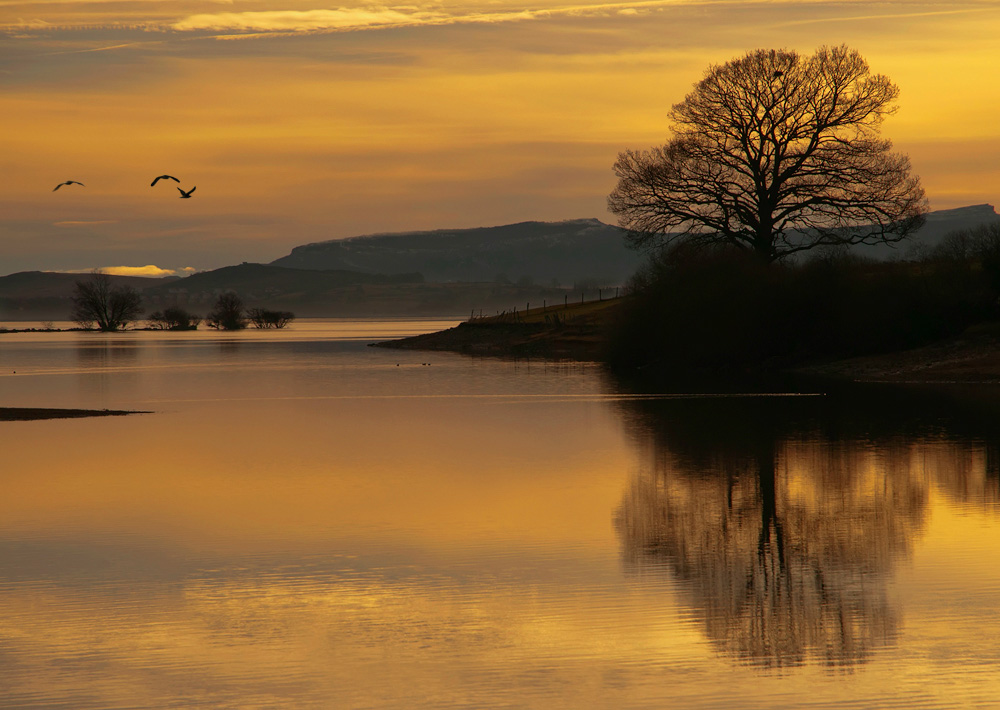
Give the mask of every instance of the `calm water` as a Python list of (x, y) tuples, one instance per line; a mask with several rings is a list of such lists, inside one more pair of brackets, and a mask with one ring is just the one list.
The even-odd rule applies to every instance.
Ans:
[(127, 408), (154, 412), (127, 417), (0, 423), (0, 708), (1000, 708), (1000, 388), (919, 394), (888, 388), (673, 386), (614, 381), (594, 365), (512, 362), (368, 348), (372, 340), (445, 327), (447, 322), (305, 321), (275, 333), (8, 334), (0, 336), (0, 406)]

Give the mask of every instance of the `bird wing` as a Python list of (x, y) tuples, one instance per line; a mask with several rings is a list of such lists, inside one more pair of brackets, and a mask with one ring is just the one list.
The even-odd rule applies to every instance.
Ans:
[(190, 188), (192, 189), (186, 194), (190, 194), (189, 195), (195, 191), (196, 190), (196, 186), (194, 187)]
[(66, 183), (60, 183), (52, 190), (55, 191), (57, 190), (65, 184)]
[(151, 184), (151, 186), (155, 186), (158, 181), (162, 179), (170, 179), (176, 181), (174, 182), (179, 182), (179, 179), (170, 175), (165, 174), (155, 178)]

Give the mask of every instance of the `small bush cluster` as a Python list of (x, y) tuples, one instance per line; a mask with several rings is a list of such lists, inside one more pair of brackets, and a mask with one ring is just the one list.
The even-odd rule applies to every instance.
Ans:
[(725, 249), (693, 250), (682, 245), (656, 257), (632, 279), (633, 296), (623, 308), (610, 336), (608, 359), (614, 365), (630, 367), (654, 363), (689, 368), (722, 369), (753, 369), (826, 358), (845, 357), (911, 348), (957, 334), (974, 323), (1000, 318), (1000, 224), (950, 236), (938, 247), (915, 261), (873, 262), (843, 253), (829, 254), (801, 263), (766, 264), (750, 255)]
[(241, 298), (236, 293), (228, 292), (220, 295), (212, 312), (207, 316), (206, 323), (213, 328), (227, 330), (234, 330), (243, 329), (250, 325), (260, 329), (277, 328), (285, 328), (296, 317), (292, 312), (284, 311), (274, 311), (262, 308), (246, 308)]
[(251, 324), (255, 327), (260, 329), (275, 328), (280, 329), (285, 327), (296, 317), (292, 312), (284, 311), (273, 311), (261, 308), (252, 308), (247, 311), (247, 316)]
[(192, 314), (181, 308), (177, 307), (168, 307), (162, 311), (158, 311), (149, 315), (148, 319), (149, 327), (154, 329), (167, 330), (195, 330), (202, 320), (199, 316)]
[(244, 304), (241, 298), (236, 293), (228, 292), (220, 295), (213, 310), (207, 315), (206, 324), (211, 328), (226, 330), (237, 330), (246, 328), (248, 323), (245, 313)]

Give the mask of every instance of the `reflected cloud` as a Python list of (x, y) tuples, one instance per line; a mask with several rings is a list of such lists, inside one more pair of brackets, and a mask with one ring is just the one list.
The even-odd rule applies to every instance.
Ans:
[(1000, 510), (1000, 482), (995, 445), (978, 438), (966, 425), (976, 421), (975, 409), (943, 418), (940, 398), (925, 400), (891, 397), (878, 403), (856, 391), (848, 397), (711, 399), (624, 401), (619, 405), (644, 462), (633, 475), (614, 520), (627, 570), (636, 574), (664, 568), (679, 585), (680, 592), (701, 617), (706, 636), (722, 653), (742, 662), (770, 668), (814, 662), (838, 669), (867, 661), (879, 648), (893, 644), (900, 632), (902, 611), (887, 591), (898, 562), (908, 559), (926, 524), (930, 497), (936, 489), (957, 501)]

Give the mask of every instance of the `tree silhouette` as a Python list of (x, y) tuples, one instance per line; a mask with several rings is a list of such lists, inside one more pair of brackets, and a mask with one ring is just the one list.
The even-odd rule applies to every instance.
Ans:
[(213, 309), (206, 318), (206, 324), (214, 329), (235, 330), (246, 328), (248, 322), (245, 313), (243, 300), (235, 293), (227, 291), (219, 296)]
[(613, 169), (620, 180), (607, 202), (634, 246), (648, 248), (685, 240), (700, 244), (726, 244), (750, 250), (769, 262), (817, 246), (893, 242), (904, 238), (921, 225), (928, 206), (917, 176), (911, 176), (908, 157), (891, 152), (891, 142), (878, 136), (883, 118), (894, 112), (899, 90), (887, 77), (872, 73), (860, 53), (843, 46), (820, 49), (810, 57), (791, 51), (757, 50), (722, 65), (711, 66), (692, 92), (669, 112), (675, 136), (663, 147), (621, 153)]
[(99, 330), (107, 332), (122, 330), (131, 322), (137, 319), (143, 311), (141, 295), (133, 288), (125, 285), (114, 286), (110, 275), (94, 271), (89, 281), (76, 281), (72, 298), (73, 306), (71, 318), (86, 329), (96, 325)]

